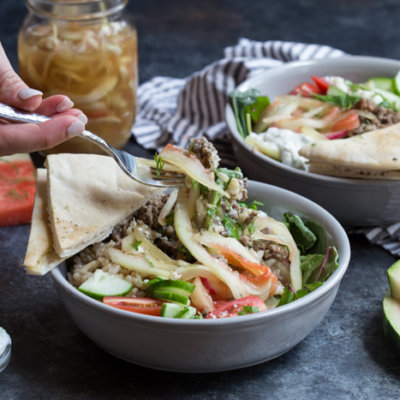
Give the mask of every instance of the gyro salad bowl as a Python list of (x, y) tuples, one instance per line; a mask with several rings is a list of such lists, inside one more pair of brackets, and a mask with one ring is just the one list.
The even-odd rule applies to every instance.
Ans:
[(232, 136), (234, 151), (240, 167), (249, 178), (277, 185), (308, 197), (324, 207), (346, 226), (369, 226), (390, 224), (399, 220), (400, 211), (397, 206), (400, 193), (400, 63), (396, 60), (357, 56), (344, 56), (339, 58), (289, 63), (280, 67), (273, 68), (240, 84), (232, 94), (230, 103), (226, 106), (226, 120)]
[[(48, 155), (46, 173), (39, 172), (37, 196), (45, 201), (36, 201), (25, 264), (29, 273), (44, 274), (50, 270), (61, 299), (72, 319), (83, 333), (108, 352), (133, 363), (157, 369), (184, 372), (213, 372), (235, 369), (261, 363), (285, 353), (306, 337), (325, 315), (334, 299), (350, 259), (350, 248), (346, 233), (335, 218), (315, 203), (291, 192), (262, 183), (247, 180), (239, 169), (220, 168), (218, 156), (212, 145), (203, 138), (192, 140), (188, 150), (169, 145), (156, 156), (154, 162), (142, 162), (164, 174), (173, 169), (186, 175), (185, 186), (166, 192), (144, 187), (125, 176), (109, 157), (94, 155)], [(81, 193), (79, 203), (66, 209), (63, 203), (65, 196), (59, 195), (65, 188), (71, 195)], [(40, 224), (47, 233), (47, 245), (38, 250), (37, 228)], [(84, 177), (85, 182), (77, 183), (75, 171), (86, 165), (88, 176)], [(86, 195), (82, 195), (82, 184), (86, 184)], [(107, 210), (102, 219), (98, 217)]]

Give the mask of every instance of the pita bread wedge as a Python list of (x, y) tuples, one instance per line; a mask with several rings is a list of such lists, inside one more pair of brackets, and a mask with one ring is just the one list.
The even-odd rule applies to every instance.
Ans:
[(50, 227), (52, 235), (54, 251), (61, 257), (70, 257), (91, 244), (101, 241), (110, 235), (114, 227), (147, 202), (159, 190), (139, 183), (130, 178), (125, 174), (111, 157), (91, 154), (56, 154), (47, 156), (47, 198)]
[(62, 262), (64, 258), (59, 257), (52, 247), (51, 233), (48, 222), (47, 201), (47, 170), (42, 168), (37, 170), (37, 178), (35, 198), (30, 233), (24, 264), (28, 273), (36, 275), (43, 275)]
[(300, 149), (299, 154), (309, 159), (309, 171), (321, 174), (335, 176), (368, 179), (400, 179), (400, 124), (397, 124), (381, 129), (364, 133), (350, 138), (327, 141), (319, 141), (313, 144), (307, 145)]

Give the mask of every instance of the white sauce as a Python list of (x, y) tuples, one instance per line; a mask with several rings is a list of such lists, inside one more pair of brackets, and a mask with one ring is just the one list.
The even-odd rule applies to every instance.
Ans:
[(276, 127), (270, 127), (267, 131), (259, 134), (253, 133), (249, 135), (253, 140), (263, 142), (268, 145), (269, 148), (280, 153), (281, 161), (284, 164), (303, 170), (307, 169), (306, 158), (299, 155), (299, 150), (306, 144), (314, 142), (314, 140), (308, 136), (285, 129), (280, 129)]

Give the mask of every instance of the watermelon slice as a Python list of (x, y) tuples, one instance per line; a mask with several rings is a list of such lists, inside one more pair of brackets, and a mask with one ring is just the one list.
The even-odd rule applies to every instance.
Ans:
[(11, 156), (0, 157), (0, 226), (7, 226), (30, 223), (32, 214), (35, 193), (36, 175), (36, 170), (29, 155), (27, 154), (16, 154)]

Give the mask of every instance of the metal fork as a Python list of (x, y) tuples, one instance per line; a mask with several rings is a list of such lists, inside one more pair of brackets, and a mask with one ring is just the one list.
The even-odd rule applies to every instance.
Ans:
[[(122, 170), (130, 177), (137, 181), (146, 185), (157, 187), (176, 187), (183, 186), (185, 175), (181, 173), (165, 168), (159, 169), (148, 166), (149, 162), (142, 165), (137, 161), (136, 157), (124, 151), (118, 150), (110, 145), (100, 137), (86, 130), (85, 130), (78, 136), (98, 146), (116, 161)], [(0, 103), (0, 117), (7, 120), (25, 123), (33, 123), (38, 124), (50, 119), (50, 117), (34, 113), (27, 113), (7, 105)]]

